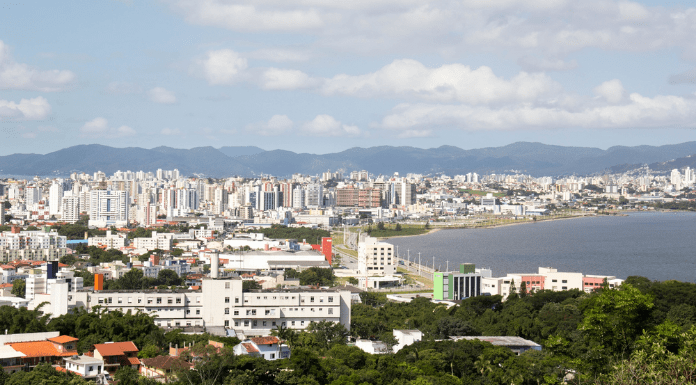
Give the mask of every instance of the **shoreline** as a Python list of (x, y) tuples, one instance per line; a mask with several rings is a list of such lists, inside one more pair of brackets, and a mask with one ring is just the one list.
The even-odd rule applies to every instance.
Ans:
[(461, 226), (437, 227), (431, 228), (427, 233), (421, 234), (386, 237), (377, 238), (380, 240), (386, 240), (396, 238), (401, 238), (423, 236), (431, 234), (441, 230), (454, 230), (469, 229), (473, 230), (482, 229), (489, 229), (521, 225), (556, 221), (582, 218), (586, 218), (610, 216), (628, 216), (628, 214), (618, 213), (605, 215), (588, 214), (586, 215), (578, 215), (555, 218), (549, 218), (536, 221), (528, 220), (503, 224), (475, 226)]

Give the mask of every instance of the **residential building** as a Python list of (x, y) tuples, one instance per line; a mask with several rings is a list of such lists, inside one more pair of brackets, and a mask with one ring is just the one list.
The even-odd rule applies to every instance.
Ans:
[(289, 358), (291, 353), (290, 349), (286, 344), (281, 344), (279, 339), (274, 336), (270, 336), (266, 337), (257, 337), (244, 340), (233, 348), (235, 355), (247, 355), (260, 357), (266, 360), (273, 360)]
[(423, 333), (416, 329), (411, 330), (407, 330), (393, 329), (393, 335), (398, 342), (399, 343), (393, 347), (394, 354), (406, 346), (410, 345), (417, 342), (421, 341), (423, 337)]
[(104, 367), (104, 360), (85, 355), (76, 356), (64, 357), (63, 360), (63, 366), (66, 371), (76, 374), (88, 380), (95, 380), (101, 376), (103, 376), (105, 372)]
[(121, 227), (126, 227), (128, 223), (129, 213), (129, 196), (127, 191), (107, 190), (93, 190), (90, 194), (90, 216), (89, 225), (99, 227), (108, 227), (112, 226)]
[(140, 366), (140, 361), (137, 356), (138, 350), (134, 343), (130, 341), (124, 342), (109, 342), (102, 344), (94, 344), (94, 357), (103, 361), (105, 370), (112, 374), (122, 367), (130, 367), (139, 372)]
[(67, 237), (59, 235), (56, 231), (52, 230), (47, 232), (43, 231), (21, 231), (16, 226), (10, 232), (6, 231), (0, 234), (0, 261), (5, 262), (19, 259), (39, 261), (56, 260), (67, 254)]
[(393, 275), (396, 271), (396, 259), (393, 244), (378, 241), (377, 238), (367, 236), (358, 243), (358, 268), (357, 273), (360, 275)]
[(66, 195), (62, 197), (62, 201), (61, 214), (62, 212), (61, 220), (66, 221), (64, 222), (75, 224), (80, 218), (80, 196)]
[(490, 343), (495, 346), (500, 346), (508, 348), (513, 351), (517, 356), (529, 350), (534, 350), (541, 351), (542, 349), (541, 345), (529, 340), (524, 339), (516, 336), (451, 336), (450, 338), (455, 341), (462, 340), (477, 340)]
[(88, 238), (88, 246), (103, 247), (107, 249), (119, 249), (123, 247), (127, 246), (128, 240), (125, 234), (118, 233), (114, 234), (108, 229), (105, 236), (95, 236)]

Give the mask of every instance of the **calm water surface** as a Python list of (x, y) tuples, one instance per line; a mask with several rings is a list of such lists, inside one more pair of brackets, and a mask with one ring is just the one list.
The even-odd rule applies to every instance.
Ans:
[(536, 273), (539, 266), (550, 266), (562, 271), (612, 275), (622, 278), (637, 275), (660, 281), (674, 279), (682, 281), (696, 282), (696, 213), (655, 213), (642, 212), (621, 216), (602, 216), (524, 224), (496, 228), (443, 230), (428, 235), (390, 239), (389, 242), (398, 246), (400, 256), (405, 258), (408, 250), (412, 259), (417, 258), (420, 251), (422, 263), (431, 265), (435, 256), (435, 266), (444, 271), (448, 260), (450, 270), (455, 270), (459, 263), (467, 262), (493, 269), (493, 276), (503, 276), (509, 273)]

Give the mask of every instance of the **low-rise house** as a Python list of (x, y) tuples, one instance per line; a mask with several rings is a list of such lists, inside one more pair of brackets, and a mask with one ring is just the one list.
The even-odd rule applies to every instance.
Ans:
[(25, 367), (22, 360), (26, 355), (13, 349), (10, 345), (2, 345), (0, 348), (0, 365), (5, 372), (9, 374), (22, 370)]
[(281, 343), (279, 339), (273, 335), (269, 337), (264, 337), (250, 338), (235, 346), (233, 350), (234, 350), (235, 355), (248, 355), (257, 356), (268, 360), (272, 360), (288, 358), (290, 357), (290, 348), (286, 345)]
[(191, 369), (194, 365), (177, 356), (158, 356), (151, 358), (146, 358), (141, 360), (140, 375), (148, 378), (167, 383), (168, 382), (176, 380), (175, 372), (180, 369)]
[(386, 354), (391, 352), (391, 351), (388, 345), (381, 341), (374, 341), (366, 339), (359, 339), (355, 341), (355, 346), (367, 353), (372, 354)]
[(423, 333), (418, 330), (403, 330), (393, 329), (393, 335), (398, 342), (398, 344), (393, 347), (395, 353), (402, 349), (404, 347), (413, 344), (413, 343), (421, 341), (423, 337)]
[[(41, 363), (49, 363), (53, 365), (62, 365), (64, 357), (68, 357), (77, 355), (76, 344), (77, 338), (66, 336), (57, 336), (42, 340), (17, 342), (5, 344), (16, 351), (24, 354), (21, 360), (25, 367), (32, 369)], [(41, 333), (31, 333), (34, 334), (43, 334)]]
[(131, 367), (136, 370), (139, 370), (141, 363), (137, 356), (139, 351), (133, 342), (129, 341), (125, 342), (109, 342), (102, 344), (94, 344), (94, 357), (104, 361), (104, 368), (110, 373), (115, 373), (120, 367)]
[(542, 346), (532, 341), (515, 336), (451, 336), (450, 338), (456, 341), (464, 339), (467, 340), (478, 340), (491, 343), (495, 346), (501, 346), (506, 347), (513, 351), (517, 356), (529, 350), (537, 350), (541, 351)]
[(75, 355), (73, 356), (64, 358), (64, 368), (68, 371), (76, 374), (86, 379), (96, 379), (105, 372), (104, 367), (104, 361), (97, 358), (85, 355), (79, 356)]

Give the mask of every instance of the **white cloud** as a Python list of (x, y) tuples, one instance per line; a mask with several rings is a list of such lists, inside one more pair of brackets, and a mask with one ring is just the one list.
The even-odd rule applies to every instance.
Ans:
[(574, 69), (578, 66), (576, 60), (566, 61), (562, 59), (539, 58), (527, 56), (525, 56), (518, 59), (517, 63), (526, 71), (533, 72), (542, 71), (566, 71)]
[(19, 103), (14, 102), (14, 101), (0, 100), (0, 119), (25, 120), (41, 120), (46, 118), (51, 112), (51, 106), (45, 98), (40, 97), (29, 99), (21, 99)]
[(306, 74), (301, 71), (297, 70), (271, 68), (264, 70), (259, 80), (260, 86), (265, 89), (276, 90), (288, 90), (309, 88), (317, 84), (317, 80), (311, 78)]
[(171, 2), (175, 10), (183, 14), (187, 21), (194, 24), (217, 26), (239, 31), (299, 31), (323, 27), (327, 16), (322, 14), (312, 7), (301, 9), (286, 9), (280, 4), (273, 4), (264, 8), (251, 1), (232, 2), (215, 0), (176, 0)]
[(484, 66), (474, 69), (462, 64), (450, 64), (435, 68), (429, 68), (417, 61), (408, 59), (397, 60), (373, 73), (357, 76), (339, 75), (325, 81), (321, 91), (328, 95), (338, 94), (368, 97), (378, 96), (439, 101), (456, 101), (473, 104), (481, 104), (518, 101), (533, 101), (539, 97), (560, 91), (561, 86), (545, 75), (521, 72), (509, 81), (496, 76), (491, 68)]
[(622, 0), (589, 0), (581, 1), (559, 0), (534, 1), (512, 0), (467, 0), (461, 1), (439, 0), (406, 1), (384, 0), (339, 2), (322, 0), (163, 0), (190, 23), (220, 27), (236, 31), (274, 32), (289, 31), (309, 36), (313, 46), (322, 49), (327, 47), (342, 52), (416, 54), (469, 52), (473, 49), (495, 50), (504, 49), (507, 55), (519, 58), (531, 54), (556, 61), (565, 55), (588, 47), (620, 51), (653, 51), (676, 46), (696, 56), (696, 42), (693, 38), (696, 28), (696, 8), (647, 7), (637, 2)]
[(358, 136), (362, 134), (361, 130), (356, 126), (343, 124), (331, 116), (329, 115), (319, 115), (313, 120), (302, 125), (302, 133), (308, 136), (332, 137), (339, 136)]
[(69, 87), (75, 81), (75, 75), (71, 71), (65, 70), (41, 70), (22, 63), (15, 62), (10, 53), (9, 47), (0, 40), (0, 89), (32, 90), (46, 92), (60, 91)]
[(110, 127), (107, 120), (102, 117), (98, 117), (85, 123), (80, 129), (80, 131), (83, 136), (94, 137), (99, 137), (114, 138), (132, 136), (136, 135), (136, 131), (130, 127), (124, 125), (117, 128)]
[(148, 91), (149, 99), (153, 102), (163, 104), (173, 104), (177, 101), (176, 97), (174, 93), (164, 88), (160, 87), (156, 87)]
[[(634, 92), (620, 104), (609, 104), (586, 99), (582, 105), (572, 108), (556, 105), (534, 106), (521, 104), (500, 108), (493, 108), (485, 106), (426, 104), (401, 104), (374, 126), (397, 131), (443, 128), (456, 128), (466, 130), (558, 129), (569, 128), (645, 128), (692, 127), (696, 112), (696, 99), (689, 99), (673, 96), (658, 96), (651, 98), (645, 97)], [(610, 93), (610, 97), (616, 96)]]
[(248, 64), (246, 58), (242, 57), (235, 51), (228, 49), (220, 49), (222, 50), (209, 51), (205, 59), (198, 61), (196, 72), (202, 72), (203, 77), (212, 85), (231, 84), (238, 81), (242, 72), (247, 69)]
[(284, 115), (275, 115), (267, 122), (263, 122), (252, 124), (247, 127), (247, 131), (255, 133), (264, 136), (272, 136), (281, 135), (287, 133), (293, 129), (294, 124), (288, 116)]
[(181, 131), (179, 129), (175, 129), (165, 128), (161, 130), (161, 134), (164, 135), (180, 135), (181, 133)]
[(607, 81), (594, 88), (594, 92), (601, 97), (602, 97), (608, 102), (612, 104), (617, 104), (624, 100), (625, 96), (627, 96), (627, 93), (623, 86), (621, 81), (617, 79)]

